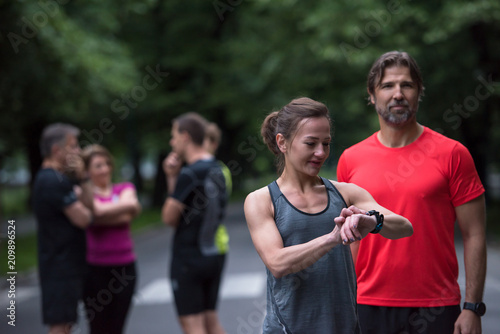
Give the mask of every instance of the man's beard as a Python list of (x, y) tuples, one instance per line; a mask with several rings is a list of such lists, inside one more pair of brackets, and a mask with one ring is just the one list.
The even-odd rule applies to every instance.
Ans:
[[(387, 123), (391, 125), (398, 126), (404, 124), (408, 121), (414, 118), (418, 108), (418, 104), (415, 109), (411, 107), (408, 102), (404, 100), (405, 101), (398, 101), (389, 103), (385, 109), (379, 107), (375, 104), (376, 111), (382, 118)], [(395, 112), (391, 112), (390, 108), (396, 106), (403, 106), (406, 108)]]

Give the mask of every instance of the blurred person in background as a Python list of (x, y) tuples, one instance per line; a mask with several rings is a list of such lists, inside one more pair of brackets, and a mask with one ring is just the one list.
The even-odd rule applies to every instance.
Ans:
[(189, 334), (201, 333), (224, 334), (225, 332), (220, 322), (216, 309), (220, 284), (226, 256), (225, 249), (219, 249), (216, 238), (218, 229), (224, 217), (227, 200), (226, 182), (220, 165), (203, 146), (207, 121), (197, 113), (186, 113), (173, 120), (170, 144), (173, 150), (165, 159), (163, 165), (167, 180), (168, 196), (162, 208), (162, 221), (175, 229), (170, 274), (177, 313), (180, 324), (184, 333)]
[[(91, 145), (84, 148), (83, 153), (83, 159), (90, 178), (93, 190), (95, 215), (93, 224), (87, 230), (87, 254), (88, 272), (84, 292), (84, 301), (91, 334), (120, 334), (124, 332), (124, 328), (137, 280), (134, 249), (130, 228), (132, 221), (141, 211), (141, 206), (137, 197), (135, 186), (131, 182), (112, 183), (113, 163), (113, 158), (107, 149), (99, 145)], [(104, 306), (99, 300), (107, 300)], [(106, 290), (106, 296), (102, 295)]]
[[(216, 123), (211, 122), (206, 125), (205, 130), (205, 136), (203, 146), (206, 150), (209, 153), (216, 159), (215, 155), (220, 145), (222, 134), (220, 129)], [(215, 237), (217, 246), (221, 253), (227, 254), (229, 250), (229, 235), (225, 225), (221, 223), (217, 229)], [(231, 195), (232, 189), (232, 177), (230, 169), (221, 160), (217, 160), (222, 170), (223, 174), (225, 178), (226, 185), (226, 189), (228, 200)]]
[(62, 123), (48, 125), (43, 131), (40, 142), (41, 154), (43, 158), (42, 166), (35, 176), (32, 192), (32, 204), (37, 223), (38, 259), (38, 267), (41, 291), (43, 323), (49, 325), (49, 334), (69, 334), (73, 325), (77, 320), (77, 305), (82, 296), (86, 265), (85, 259), (86, 249), (84, 229), (88, 227), (93, 221), (93, 213), (92, 186), (88, 180), (83, 161), (80, 156), (81, 150), (77, 139), (80, 133), (79, 129), (71, 125)]

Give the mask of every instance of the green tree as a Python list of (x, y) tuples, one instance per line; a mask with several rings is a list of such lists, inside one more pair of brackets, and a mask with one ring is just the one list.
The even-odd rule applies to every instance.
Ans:
[[(220, 125), (224, 136), (218, 157), (229, 164), (235, 178), (235, 189), (241, 187), (245, 179), (273, 172), (273, 159), (260, 140), (259, 127), (266, 114), (298, 96), (308, 96), (326, 103), (334, 117), (335, 139), (328, 167), (333, 170), (337, 158), (344, 149), (368, 136), (378, 128), (377, 118), (372, 106), (367, 106), (366, 75), (373, 61), (384, 52), (391, 50), (406, 50), (416, 58), (424, 75), (426, 89), (418, 117), (422, 123), (462, 142), (470, 149), (484, 184), (488, 165), (499, 167), (498, 156), (490, 153), (499, 151), (500, 135), (494, 131), (499, 122), (500, 86), (500, 45), (495, 41), (500, 32), (500, 4), (493, 0), (471, 1), (385, 1), (363, 0), (358, 2), (321, 0), (313, 2), (256, 0), (252, 1), (201, 0), (185, 1), (131, 0), (119, 2), (45, 0), (37, 2), (0, 1), (0, 157), (5, 158), (22, 149), (29, 158), (32, 172), (39, 166), (38, 139), (42, 126), (54, 121), (70, 121), (84, 130), (81, 142), (101, 142), (132, 163), (139, 177), (139, 166), (144, 157), (156, 159), (158, 168), (169, 147), (168, 142), (171, 121), (175, 116), (188, 111), (196, 111)], [(156, 205), (162, 202), (164, 180), (159, 167), (154, 197)]]
[[(74, 4), (53, 1), (41, 2), (5, 2), (1, 4), (1, 13), (0, 60), (2, 64), (2, 74), (0, 80), (0, 106), (2, 113), (0, 148), (0, 155), (6, 157), (14, 150), (23, 149), (29, 157), (30, 169), (33, 173), (40, 165), (38, 142), (41, 131), (50, 122), (63, 121), (74, 123), (88, 133), (96, 129), (102, 133), (102, 129), (111, 97), (118, 92), (129, 90), (136, 79), (138, 73), (126, 47), (109, 33), (110, 18), (112, 14), (85, 19), (88, 13), (85, 8), (77, 10)], [(92, 9), (106, 14), (106, 7), (95, 2)], [(109, 129), (112, 125), (107, 125), (103, 128)]]

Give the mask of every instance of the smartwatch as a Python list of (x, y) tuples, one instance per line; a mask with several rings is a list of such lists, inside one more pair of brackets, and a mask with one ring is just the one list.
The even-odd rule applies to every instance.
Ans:
[(463, 310), (464, 309), (471, 310), (479, 316), (483, 316), (485, 314), (486, 310), (486, 306), (483, 302), (475, 303), (464, 302)]
[(375, 216), (376, 218), (377, 223), (375, 227), (370, 233), (376, 234), (379, 233), (383, 226), (384, 218), (383, 214), (381, 214), (377, 211), (373, 210), (371, 210), (366, 213), (366, 214), (370, 216)]

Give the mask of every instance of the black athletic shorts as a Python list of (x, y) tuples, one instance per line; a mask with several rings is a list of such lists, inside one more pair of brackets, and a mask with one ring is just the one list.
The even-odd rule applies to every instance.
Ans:
[(215, 310), (217, 302), (220, 283), (226, 255), (204, 256), (199, 255), (181, 256), (176, 255), (172, 259), (170, 276), (178, 316), (194, 314), (209, 310)]
[(422, 307), (418, 308), (406, 307), (383, 307), (358, 304), (358, 314), (361, 331), (362, 334), (453, 334), (454, 330), (454, 324), (460, 314), (461, 310), (459, 305), (436, 307)]
[(82, 299), (84, 281), (83, 277), (78, 278), (51, 279), (45, 278), (41, 280), (40, 285), (41, 286), (42, 312), (43, 324), (52, 325), (70, 323), (76, 323), (78, 317), (77, 315), (78, 301)]

